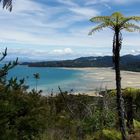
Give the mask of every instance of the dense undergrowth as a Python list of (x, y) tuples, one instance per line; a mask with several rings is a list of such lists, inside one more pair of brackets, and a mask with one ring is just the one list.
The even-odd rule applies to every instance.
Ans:
[[(116, 104), (115, 90), (108, 90), (99, 92), (100, 96), (90, 96), (82, 94), (74, 95), (64, 92), (60, 88), (60, 93), (53, 95), (47, 96), (43, 96), (40, 91), (37, 90), (37, 88), (29, 92), (26, 87), (27, 87), (24, 83), (24, 79), (18, 81), (17, 78), (12, 78), (9, 80), (6, 79), (7, 72), (17, 64), (17, 60), (15, 62), (7, 64), (2, 67), (0, 71), (0, 140), (121, 140), (121, 136), (119, 128)], [(128, 140), (139, 140), (140, 138), (140, 89), (127, 88), (122, 90), (125, 106), (127, 130), (128, 134)], [(3, 60), (6, 55), (0, 59)]]
[[(1, 140), (32, 140), (36, 139), (47, 140), (82, 140), (121, 140), (121, 135), (120, 135), (118, 123), (116, 111), (116, 106), (115, 99), (111, 91), (106, 92), (102, 97), (96, 97), (85, 95), (75, 95), (67, 94), (67, 92), (62, 93), (55, 96), (42, 96), (41, 94), (34, 91), (28, 92), (22, 88), (15, 89), (11, 87), (5, 91), (5, 86), (4, 88), (1, 84), (0, 89), (0, 128)], [(132, 131), (131, 136), (139, 137), (136, 140), (140, 139), (139, 135), (140, 125), (140, 115), (139, 102), (136, 101), (140, 99), (139, 95), (134, 100), (135, 105), (134, 112), (134, 128)], [(127, 127), (128, 131), (129, 133), (129, 129)], [(126, 120), (127, 123), (127, 117)]]

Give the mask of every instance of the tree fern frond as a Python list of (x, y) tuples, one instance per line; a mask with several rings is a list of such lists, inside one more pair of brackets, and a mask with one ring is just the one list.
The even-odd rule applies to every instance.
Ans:
[(12, 0), (0, 0), (0, 2), (3, 2), (3, 8), (5, 8), (9, 10), (10, 11), (12, 11)]
[(119, 12), (115, 12), (110, 16), (113, 17), (123, 17), (125, 16), (121, 13)]
[(136, 25), (132, 23), (125, 23), (123, 27), (121, 28), (123, 29), (130, 30), (134, 32), (136, 32), (134, 31), (140, 32), (140, 26)]
[(110, 19), (110, 17), (108, 16), (97, 16), (90, 19), (91, 23), (92, 22), (98, 23), (103, 22)]
[(102, 30), (104, 30), (102, 29), (109, 26), (107, 25), (103, 23), (104, 24), (101, 24), (97, 26), (90, 31), (88, 35), (92, 35), (94, 32)]
[(133, 29), (127, 28), (123, 28), (128, 32), (135, 32)]
[(108, 27), (115, 31), (115, 30), (119, 30), (119, 31), (123, 29), (124, 29), (129, 32), (131, 32), (140, 31), (140, 27), (139, 26), (132, 23), (130, 22), (133, 21), (140, 21), (140, 17), (138, 16), (125, 17), (124, 15), (119, 12), (116, 12), (114, 13), (110, 16), (100, 16), (94, 17), (90, 19), (91, 22), (100, 23), (102, 24), (98, 26), (93, 29), (89, 34), (91, 34), (96, 31), (102, 30), (104, 27)]
[(131, 17), (131, 20), (133, 20), (137, 22), (138, 21), (140, 21), (140, 16), (135, 16)]
[(120, 24), (120, 26), (122, 26), (126, 23), (130, 21), (134, 21), (132, 20), (136, 21), (140, 21), (140, 17), (125, 17), (127, 18), (123, 18)]
[(133, 19), (130, 17), (128, 18), (123, 18), (120, 24), (120, 26), (122, 26), (129, 21)]

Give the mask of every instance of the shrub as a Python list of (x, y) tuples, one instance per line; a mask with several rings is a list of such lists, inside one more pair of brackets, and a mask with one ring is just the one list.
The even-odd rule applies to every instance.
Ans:
[(95, 135), (93, 139), (94, 140), (121, 140), (121, 133), (116, 130), (113, 130), (105, 129), (96, 133), (95, 134)]

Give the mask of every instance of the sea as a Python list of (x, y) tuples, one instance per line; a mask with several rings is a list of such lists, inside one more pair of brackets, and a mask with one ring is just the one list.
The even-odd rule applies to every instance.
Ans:
[[(28, 91), (32, 91), (31, 90), (36, 88), (36, 81), (37, 83), (37, 89), (43, 91), (42, 94), (47, 95), (54, 93), (52, 94), (58, 94), (59, 92), (59, 88), (57, 87), (60, 87), (62, 91), (66, 91), (69, 93), (78, 94), (76, 93), (84, 94), (82, 93), (87, 93), (89, 94), (98, 91), (102, 90), (115, 88), (115, 71), (110, 68), (79, 68), (81, 69), (73, 68), (69, 68), (49, 67), (29, 67), (25, 65), (19, 65), (10, 70), (7, 76), (7, 79), (10, 79), (11, 77), (16, 78), (19, 80), (24, 78), (25, 80), (25, 85), (29, 86), (29, 87)], [(133, 87), (140, 88), (140, 83), (139, 76), (140, 78), (140, 73), (124, 71), (121, 71), (122, 79), (122, 86), (123, 88), (128, 87)], [(37, 81), (34, 77), (34, 73), (39, 73), (40, 77)]]
[(12, 78), (10, 77), (17, 78), (19, 80), (24, 78), (25, 80), (25, 85), (28, 85), (29, 87), (28, 91), (36, 88), (36, 79), (34, 78), (34, 74), (37, 73), (39, 73), (40, 77), (37, 81), (37, 86), (38, 90), (42, 90), (43, 92), (43, 94), (48, 94), (60, 92), (59, 91), (58, 87), (59, 85), (62, 91), (75, 92), (82, 92), (87, 90), (87, 88), (85, 86), (86, 82), (87, 84), (86, 78), (84, 81), (83, 75), (87, 74), (85, 73), (87, 72), (75, 69), (60, 68), (48, 67), (29, 67), (25, 65), (19, 65), (9, 71), (7, 78), (8, 79)]

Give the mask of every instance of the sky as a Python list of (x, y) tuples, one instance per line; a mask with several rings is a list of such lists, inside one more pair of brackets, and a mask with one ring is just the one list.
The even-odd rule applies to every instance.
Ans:
[[(88, 34), (92, 28), (97, 26), (88, 20), (95, 16), (107, 15), (111, 15), (112, 13), (117, 11), (122, 12), (125, 16), (129, 16), (133, 15), (140, 16), (140, 11), (139, 7), (140, 3), (140, 0), (13, 0), (13, 8), (12, 12), (7, 11), (2, 9), (2, 3), (0, 6), (0, 51), (3, 51), (7, 46), (8, 50), (8, 54), (7, 59), (13, 60), (18, 56), (20, 61), (29, 60), (51, 60), (68, 59), (72, 59), (83, 56), (97, 56), (112, 55), (112, 41), (113, 31), (106, 29), (100, 32), (98, 32), (90, 36)], [(140, 33), (129, 33), (123, 32), (123, 44), (121, 52), (121, 55), (130, 54), (140, 54)]]

